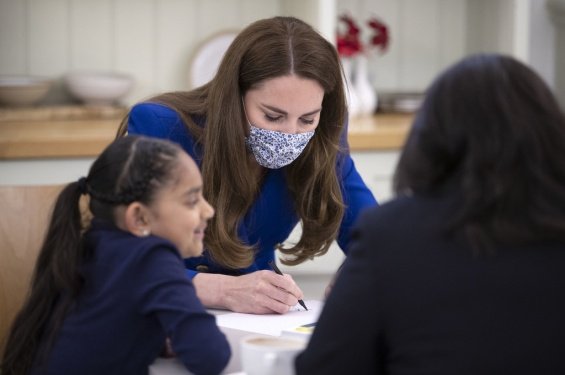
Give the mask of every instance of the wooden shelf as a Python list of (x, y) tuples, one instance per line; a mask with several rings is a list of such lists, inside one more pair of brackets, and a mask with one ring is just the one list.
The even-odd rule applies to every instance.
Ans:
[(387, 113), (385, 114), (378, 114), (374, 116), (355, 118), (351, 120), (348, 132), (348, 139), (351, 151), (387, 150), (402, 148), (413, 119), (413, 114)]
[[(73, 120), (62, 120), (57, 115), (46, 120), (31, 119), (24, 121), (20, 119), (0, 117), (0, 160), (15, 159), (48, 158), (67, 158), (96, 157), (114, 138), (120, 122), (125, 112), (119, 110), (111, 115), (100, 116), (92, 119), (82, 118), (75, 112)], [(379, 114), (371, 117), (351, 119), (348, 137), (351, 151), (396, 149), (401, 148), (412, 120), (412, 114)]]
[(84, 120), (62, 121), (14, 122), (6, 122), (0, 123), (0, 159), (52, 158), (93, 157), (98, 155), (114, 138), (121, 119), (113, 120)]

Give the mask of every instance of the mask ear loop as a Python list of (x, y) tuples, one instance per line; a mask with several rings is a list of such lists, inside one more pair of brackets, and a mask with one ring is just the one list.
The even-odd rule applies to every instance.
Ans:
[(248, 139), (250, 135), (251, 131), (251, 129), (253, 126), (250, 122), (247, 115), (245, 105), (243, 96), (241, 96), (242, 105), (244, 113), (248, 126), (248, 135), (244, 137), (244, 141), (248, 150), (248, 151), (252, 152), (251, 147), (248, 143)]

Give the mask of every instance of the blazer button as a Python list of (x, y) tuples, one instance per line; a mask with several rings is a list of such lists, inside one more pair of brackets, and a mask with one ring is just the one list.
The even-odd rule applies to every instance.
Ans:
[(208, 272), (209, 268), (207, 265), (199, 265), (197, 266), (196, 267), (196, 271), (201, 272)]

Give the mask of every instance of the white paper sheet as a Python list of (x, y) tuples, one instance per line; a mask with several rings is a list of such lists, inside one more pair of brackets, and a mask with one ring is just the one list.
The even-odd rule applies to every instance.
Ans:
[[(148, 375), (193, 375), (193, 373), (189, 372), (181, 361), (177, 358), (157, 358), (153, 364), (149, 366)], [(224, 372), (227, 370), (224, 370), (223, 374), (232, 375), (245, 375), (245, 372)]]
[(272, 314), (262, 315), (238, 313), (228, 313), (215, 316), (218, 326), (274, 336), (280, 336), (283, 330), (289, 330), (302, 325), (316, 322), (323, 306), (323, 302), (316, 300), (304, 300), (305, 303), (309, 310), (305, 311), (300, 305), (297, 305), (285, 314)]

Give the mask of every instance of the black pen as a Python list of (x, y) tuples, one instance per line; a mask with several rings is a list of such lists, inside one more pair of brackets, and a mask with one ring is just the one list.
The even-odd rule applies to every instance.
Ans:
[[(277, 266), (274, 261), (269, 261), (268, 263), (271, 268), (272, 268), (274, 272), (280, 275), (284, 275), (283, 274)], [(298, 302), (304, 309), (308, 311), (308, 309), (302, 299), (299, 299)]]

